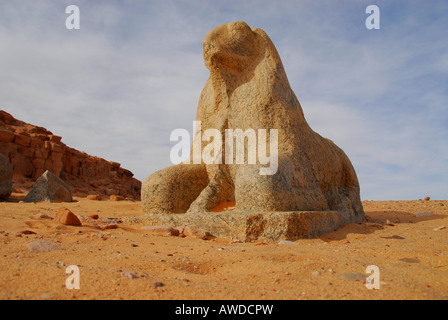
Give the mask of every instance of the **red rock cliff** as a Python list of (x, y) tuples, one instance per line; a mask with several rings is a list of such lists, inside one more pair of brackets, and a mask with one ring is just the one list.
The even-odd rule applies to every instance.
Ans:
[(16, 119), (5, 111), (0, 110), (0, 152), (9, 159), (14, 170), (13, 187), (28, 191), (35, 180), (47, 170), (52, 172), (71, 186), (73, 195), (84, 196), (91, 194), (96, 194), (102, 196), (119, 195), (136, 200), (140, 200), (141, 182), (133, 177), (133, 173), (121, 167), (119, 163), (110, 161), (81, 152), (67, 146), (61, 141), (61, 137), (56, 135), (44, 128), (29, 124)]

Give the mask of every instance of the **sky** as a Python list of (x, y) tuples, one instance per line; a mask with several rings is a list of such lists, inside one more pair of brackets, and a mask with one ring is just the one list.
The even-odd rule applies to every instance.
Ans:
[[(306, 119), (313, 130), (335, 142), (349, 157), (356, 171), (360, 185), (362, 200), (412, 200), (427, 197), (448, 200), (448, 0), (338, 0), (273, 1), (257, 0), (186, 0), (122, 1), (0, 0), (0, 109), (25, 122), (44, 127), (60, 137), (66, 145), (89, 154), (120, 163), (142, 181), (156, 171), (170, 166), (170, 150), (176, 143), (169, 140), (173, 129), (183, 128), (192, 132), (200, 94), (209, 75), (203, 60), (202, 41), (208, 31), (224, 23), (243, 20), (250, 26), (263, 29), (274, 43), (280, 55), (292, 89), (300, 101)], [(74, 4), (80, 9), (80, 29), (66, 29), (66, 8)], [(365, 22), (371, 14), (365, 11), (370, 4), (379, 7), (380, 29), (367, 30)]]

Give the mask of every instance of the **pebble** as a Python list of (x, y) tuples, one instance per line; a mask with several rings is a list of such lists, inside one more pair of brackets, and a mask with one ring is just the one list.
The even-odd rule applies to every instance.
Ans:
[(122, 277), (126, 277), (131, 279), (135, 279), (139, 278), (138, 276), (131, 272), (122, 272), (121, 275)]
[(434, 228), (433, 231), (440, 231), (441, 230), (446, 229), (446, 226), (439, 226), (441, 227)]
[(58, 247), (58, 246), (46, 241), (36, 241), (25, 245), (27, 246), (29, 251), (32, 252), (36, 253), (47, 252), (58, 250), (65, 250), (62, 248)]
[(282, 240), (277, 244), (284, 245), (298, 245), (300, 244), (292, 241), (285, 240)]
[(340, 274), (340, 278), (341, 277), (347, 280), (358, 281), (363, 281), (367, 279), (366, 275), (359, 273), (343, 273), (345, 274)]
[(165, 285), (161, 282), (156, 282), (154, 283), (155, 287), (162, 287)]

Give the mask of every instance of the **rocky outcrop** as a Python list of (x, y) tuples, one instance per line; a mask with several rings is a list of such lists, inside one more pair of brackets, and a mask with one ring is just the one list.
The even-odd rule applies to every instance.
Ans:
[(13, 170), (11, 165), (6, 157), (1, 154), (0, 155), (0, 200), (4, 200), (8, 198), (10, 195), (12, 191), (12, 184)]
[(51, 203), (52, 202), (72, 202), (72, 195), (69, 186), (63, 181), (48, 170), (42, 174), (42, 176), (37, 179), (29, 193), (25, 196), (24, 202), (38, 202), (43, 201)]
[[(358, 181), (354, 168), (345, 153), (331, 141), (322, 137), (311, 129), (306, 121), (300, 104), (290, 86), (280, 58), (272, 42), (263, 30), (249, 27), (245, 22), (234, 22), (214, 28), (206, 36), (203, 43), (205, 65), (210, 70), (210, 76), (205, 85), (199, 101), (196, 120), (201, 122), (202, 130), (195, 133), (193, 140), (192, 155), (197, 144), (205, 150), (210, 142), (201, 135), (205, 130), (212, 129), (221, 134), (221, 151), (227, 150), (225, 143), (227, 130), (264, 130), (278, 133), (277, 148), (272, 149), (273, 143), (266, 135), (266, 150), (271, 150), (277, 161), (273, 174), (259, 174), (266, 164), (257, 159), (256, 163), (230, 164), (224, 153), (217, 163), (204, 162), (203, 158), (200, 164), (179, 164), (154, 173), (145, 180), (142, 190), (143, 212), (150, 214), (185, 212), (193, 214), (210, 211), (223, 202), (236, 201), (236, 212), (315, 211), (336, 211), (341, 214), (342, 224), (362, 221), (364, 217)], [(252, 151), (248, 143), (243, 146), (246, 157)]]
[(82, 196), (93, 194), (101, 195), (107, 198), (111, 195), (120, 195), (124, 197), (138, 200), (140, 198), (141, 182), (134, 178), (132, 172), (124, 168), (118, 163), (92, 156), (69, 147), (62, 142), (62, 138), (42, 127), (32, 125), (16, 119), (5, 111), (0, 110), (0, 151), (11, 163), (14, 173), (13, 179), (14, 187), (26, 191), (30, 190), (34, 182), (47, 170), (63, 180), (68, 184), (73, 195)]

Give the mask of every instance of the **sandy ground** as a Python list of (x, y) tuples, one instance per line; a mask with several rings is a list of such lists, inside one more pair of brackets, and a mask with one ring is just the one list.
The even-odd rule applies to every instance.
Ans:
[[(21, 203), (24, 194), (13, 194), (10, 200), (0, 204), (0, 299), (75, 299), (162, 299), (166, 300), (239, 299), (263, 300), (268, 299), (300, 300), (305, 299), (448, 299), (448, 227), (448, 207), (448, 201), (363, 201), (367, 219), (365, 223), (348, 225), (318, 238), (300, 240), (288, 244), (232, 243), (230, 239), (217, 238), (212, 240), (148, 235), (140, 226), (118, 221), (143, 214), (139, 203), (128, 201), (93, 201), (78, 197), (74, 203)], [(68, 226), (59, 224), (50, 219), (61, 206), (68, 208), (82, 219), (83, 226)], [(365, 281), (368, 265), (378, 266), (380, 289), (367, 289)], [(47, 241), (63, 249), (47, 252), (31, 252), (26, 245), (36, 241)], [(66, 280), (74, 274), (65, 273), (70, 265), (78, 266), (80, 289), (67, 289)], [(99, 229), (98, 225), (109, 221), (118, 222), (116, 229)], [(98, 214), (99, 220), (88, 219), (91, 214)], [(432, 212), (427, 215), (415, 216), (422, 212)]]

